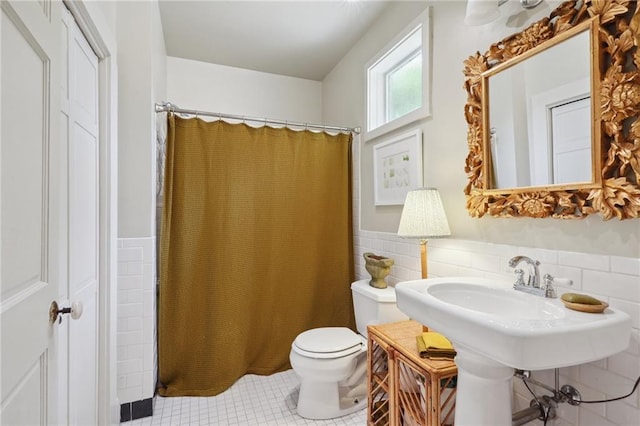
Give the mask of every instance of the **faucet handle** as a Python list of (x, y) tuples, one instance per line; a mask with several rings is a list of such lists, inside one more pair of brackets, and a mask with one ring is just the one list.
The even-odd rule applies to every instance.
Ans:
[(524, 276), (524, 272), (522, 269), (518, 268), (519, 269), (514, 270), (514, 272), (516, 276), (516, 282), (514, 283), (514, 287), (520, 286), (524, 286), (525, 284), (523, 277)]
[(554, 278), (554, 277), (549, 274), (546, 274), (543, 276), (544, 284), (545, 298), (556, 298), (556, 292), (553, 286)]
[(573, 280), (569, 279), (570, 278), (553, 277), (553, 282), (557, 285), (566, 287), (573, 286)]

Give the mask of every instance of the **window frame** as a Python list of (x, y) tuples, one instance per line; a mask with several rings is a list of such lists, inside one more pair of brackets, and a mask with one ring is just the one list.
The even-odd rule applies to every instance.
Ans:
[[(364, 67), (365, 79), (365, 116), (364, 136), (365, 140), (370, 140), (431, 115), (430, 59), (431, 53), (431, 7), (428, 7), (408, 25), (369, 61)], [(387, 76), (394, 70), (407, 63), (417, 55), (417, 50), (421, 52), (422, 66), (422, 81), (421, 106), (393, 120), (388, 121), (388, 111)], [(414, 46), (407, 44), (418, 30), (421, 30), (420, 46)]]

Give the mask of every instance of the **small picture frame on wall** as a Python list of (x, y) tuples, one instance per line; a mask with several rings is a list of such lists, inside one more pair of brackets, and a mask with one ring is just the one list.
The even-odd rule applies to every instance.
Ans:
[(396, 136), (381, 140), (373, 148), (374, 193), (376, 206), (393, 205), (403, 205), (407, 194), (411, 190), (421, 187), (423, 182), (422, 161), (422, 133), (420, 129), (415, 129)]

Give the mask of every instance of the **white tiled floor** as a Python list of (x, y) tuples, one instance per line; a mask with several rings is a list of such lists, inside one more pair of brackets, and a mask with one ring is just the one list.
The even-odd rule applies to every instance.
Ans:
[(330, 425), (341, 426), (361, 426), (366, 424), (366, 410), (362, 410), (351, 415), (335, 419), (318, 421), (306, 420), (296, 415), (295, 408), (299, 387), (299, 382), (292, 369), (284, 372), (268, 376), (246, 375), (239, 380), (228, 390), (214, 397), (179, 397), (167, 398), (155, 396), (153, 416), (121, 424), (126, 426), (205, 425), (271, 426), (309, 425), (326, 426)]

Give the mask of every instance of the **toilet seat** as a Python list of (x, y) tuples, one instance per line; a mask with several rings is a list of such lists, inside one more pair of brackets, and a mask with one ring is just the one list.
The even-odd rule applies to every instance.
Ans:
[(324, 359), (344, 357), (355, 353), (361, 351), (364, 345), (364, 340), (357, 334), (348, 328), (344, 327), (324, 327), (305, 331), (297, 336), (292, 345), (293, 350), (299, 354), (311, 358), (319, 358)]

